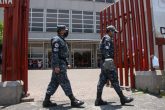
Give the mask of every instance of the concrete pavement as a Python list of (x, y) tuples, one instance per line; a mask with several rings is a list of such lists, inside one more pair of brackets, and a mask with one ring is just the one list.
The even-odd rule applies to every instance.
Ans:
[(86, 102), (85, 103), (81, 108), (74, 108), (70, 107), (70, 103), (69, 99), (65, 95), (61, 88), (62, 87), (59, 87), (56, 93), (52, 96), (51, 100), (57, 103), (58, 105), (57, 107), (47, 108), (43, 108), (42, 106), (42, 102), (44, 98), (45, 92), (51, 76), (51, 70), (30, 70), (29, 73), (29, 89), (30, 97), (34, 98), (36, 100), (33, 102), (26, 102), (15, 105), (13, 105), (6, 107), (2, 107), (1, 105), (0, 109), (7, 110), (65, 110), (69, 109), (74, 110), (103, 110), (114, 110), (118, 109), (125, 110), (164, 110), (165, 108), (165, 98), (160, 97), (158, 96), (154, 96), (149, 94), (145, 94), (141, 92), (133, 92), (124, 90), (124, 94), (128, 96), (134, 97), (135, 99), (132, 103), (125, 105), (127, 106), (122, 106), (120, 105), (120, 101), (118, 97), (113, 88), (105, 87), (104, 90), (103, 95), (103, 99), (109, 102), (109, 104), (105, 106), (97, 107), (94, 106), (94, 103), (96, 95), (96, 88), (99, 76), (100, 70), (101, 69), (71, 69), (69, 70), (68, 71), (68, 76), (70, 80), (72, 87), (74, 93), (77, 98), (82, 100)]

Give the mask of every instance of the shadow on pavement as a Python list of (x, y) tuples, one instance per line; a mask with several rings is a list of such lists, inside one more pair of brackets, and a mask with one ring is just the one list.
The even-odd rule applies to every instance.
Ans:
[[(121, 109), (122, 107), (122, 105), (111, 105), (114, 103), (117, 103), (115, 102), (108, 102), (108, 105), (102, 106), (100, 106), (101, 110), (112, 110)], [(135, 105), (125, 104), (127, 105), (123, 105), (124, 106), (133, 106)]]
[(70, 103), (66, 103), (64, 104), (60, 104), (56, 106), (48, 108), (50, 109), (48, 110), (66, 110), (74, 108), (86, 108), (82, 106), (78, 107), (74, 107), (70, 106)]
[(132, 93), (136, 94), (137, 93), (147, 94), (158, 98), (163, 98), (160, 93), (157, 94), (151, 93), (147, 91), (139, 90), (134, 90), (136, 89), (132, 90)]

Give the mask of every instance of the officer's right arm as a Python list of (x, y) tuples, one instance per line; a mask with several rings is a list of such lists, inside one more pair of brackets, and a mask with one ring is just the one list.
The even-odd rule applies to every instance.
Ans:
[(60, 42), (54, 39), (53, 39), (51, 43), (52, 47), (52, 68), (55, 68), (53, 69), (58, 68), (59, 68), (59, 63), (60, 61), (59, 56), (59, 52)]
[(110, 57), (109, 51), (110, 47), (110, 43), (108, 39), (105, 38), (103, 42), (101, 43), (103, 43), (102, 54), (105, 59)]

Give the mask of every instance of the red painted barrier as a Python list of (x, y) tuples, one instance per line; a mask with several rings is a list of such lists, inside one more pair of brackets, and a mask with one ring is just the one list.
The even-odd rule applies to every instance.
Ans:
[(28, 79), (27, 75), (28, 67), (27, 59), (28, 51), (28, 31), (29, 5), (29, 0), (12, 0), (12, 2), (10, 4), (8, 0), (1, 0), (0, 5), (0, 7), (3, 7), (4, 9), (4, 25), (3, 42), (2, 61), (2, 81), (9, 81), (22, 80), (24, 83), (23, 88), (25, 93), (27, 93), (28, 89)]
[[(114, 59), (115, 63), (119, 69), (120, 83), (121, 85), (130, 86), (135, 89), (135, 85), (134, 72), (137, 71), (146, 71), (153, 70), (151, 61), (152, 61), (151, 57), (149, 56), (154, 55), (154, 39), (152, 27), (151, 5), (151, 1), (149, 0), (119, 0), (119, 1), (109, 6), (102, 11), (101, 10), (100, 18), (105, 18), (104, 19), (100, 19), (100, 23), (102, 26), (100, 33), (101, 31), (101, 38), (105, 34), (105, 30), (107, 25), (111, 24), (115, 26), (119, 31), (119, 32), (114, 39), (115, 51), (115, 57)], [(162, 45), (163, 45), (160, 40), (156, 40), (159, 48), (159, 54), (160, 70), (164, 69), (163, 64), (163, 54)], [(107, 11), (107, 16), (106, 14)]]

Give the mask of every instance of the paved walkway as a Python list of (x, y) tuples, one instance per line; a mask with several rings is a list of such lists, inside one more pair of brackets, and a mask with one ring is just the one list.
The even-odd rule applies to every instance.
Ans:
[(124, 94), (128, 95), (126, 96), (131, 96), (135, 98), (135, 100), (131, 103), (121, 107), (119, 99), (113, 88), (106, 87), (104, 88), (103, 99), (109, 102), (109, 104), (105, 106), (95, 107), (94, 104), (95, 99), (96, 95), (96, 86), (98, 81), (100, 70), (98, 69), (70, 69), (72, 70), (68, 70), (68, 76), (71, 82), (72, 88), (74, 93), (77, 98), (82, 100), (86, 102), (85, 103), (81, 108), (73, 108), (70, 106), (70, 102), (68, 98), (65, 95), (61, 88), (62, 87), (59, 87), (56, 93), (52, 96), (51, 100), (56, 102), (59, 105), (56, 107), (48, 108), (44, 108), (42, 107), (42, 103), (48, 83), (49, 83), (51, 75), (51, 70), (30, 70), (29, 73), (29, 89), (30, 97), (34, 98), (36, 100), (33, 102), (26, 102), (6, 107), (0, 107), (0, 109), (7, 110), (65, 110), (69, 109), (74, 110), (114, 110), (118, 109), (125, 110), (165, 110), (165, 99), (164, 97), (162, 98), (148, 94), (145, 94), (141, 92), (137, 92), (131, 93), (133, 92), (124, 90)]

